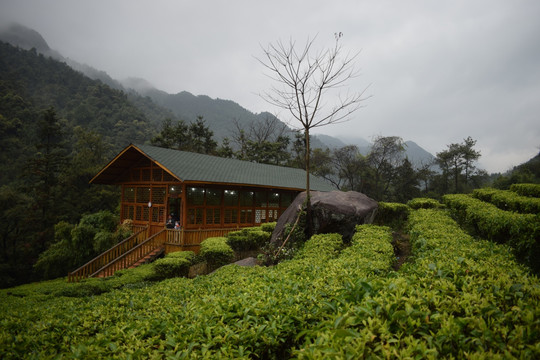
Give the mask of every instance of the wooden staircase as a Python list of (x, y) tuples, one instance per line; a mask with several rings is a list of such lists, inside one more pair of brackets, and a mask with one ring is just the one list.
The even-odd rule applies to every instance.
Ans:
[(165, 252), (164, 246), (159, 248), (156, 248), (155, 250), (150, 253), (146, 255), (135, 263), (128, 267), (131, 269), (147, 263), (151, 262), (157, 258)]
[(144, 228), (87, 263), (69, 274), (68, 275), (68, 282), (76, 282), (89, 277), (106, 277), (114, 275), (116, 271), (128, 268), (132, 268), (153, 260), (165, 251), (166, 230), (162, 230), (146, 239), (147, 228)]

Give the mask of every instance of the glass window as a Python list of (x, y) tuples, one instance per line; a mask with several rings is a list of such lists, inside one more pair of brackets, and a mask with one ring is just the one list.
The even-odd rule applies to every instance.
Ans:
[(181, 194), (182, 191), (181, 186), (182, 185), (173, 185), (169, 186), (169, 193), (171, 196)]
[(165, 181), (170, 182), (175, 180), (175, 178), (167, 172), (164, 171), (163, 174), (163, 181)]
[(225, 190), (224, 193), (224, 202), (225, 206), (238, 206), (238, 200), (239, 196), (238, 195), (238, 191), (234, 190)]
[(259, 223), (266, 222), (266, 210), (257, 209), (255, 212), (255, 223)]
[(164, 204), (165, 202), (166, 188), (164, 187), (154, 187), (152, 190), (152, 203), (155, 204)]
[(142, 187), (138, 187), (140, 188), (136, 188), (137, 190), (136, 202), (139, 203), (148, 203), (150, 200), (150, 188)]
[(188, 209), (188, 219), (187, 217), (188, 224), (202, 224), (203, 222), (203, 209), (201, 208), (190, 208), (192, 209)]
[(240, 223), (252, 223), (253, 221), (253, 210), (249, 209), (241, 209), (240, 212)]
[(132, 205), (124, 205), (123, 208), (124, 209), (123, 212), (124, 219), (129, 219), (133, 220), (134, 218), (134, 206)]
[(249, 207), (253, 206), (253, 197), (254, 193), (251, 191), (240, 191), (240, 206), (244, 206)]
[(132, 187), (124, 187), (124, 202), (135, 202), (135, 189)]
[(221, 205), (222, 190), (218, 189), (217, 189), (210, 188), (206, 189), (206, 205), (211, 206), (217, 206)]
[(227, 224), (234, 224), (238, 222), (238, 213), (237, 209), (225, 209), (224, 214), (224, 223)]
[(152, 207), (152, 213), (151, 211), (152, 217), (152, 222), (163, 222), (165, 221), (164, 216), (165, 208), (163, 207)]
[(266, 192), (258, 191), (260, 192), (255, 192), (254, 197), (255, 195), (255, 206), (258, 207), (266, 207), (267, 205), (267, 194)]
[(280, 194), (276, 192), (273, 192), (269, 194), (269, 196), (268, 207), (272, 207), (275, 208), (279, 207), (279, 204)]
[(210, 209), (206, 209), (206, 224), (214, 224), (218, 225), (221, 223), (220, 214), (221, 212), (219, 208), (208, 208)]
[(204, 199), (205, 189), (203, 188), (192, 187), (188, 187), (186, 191), (187, 193), (187, 205), (190, 206), (199, 205), (203, 205), (204, 203)]
[(143, 217), (142, 219), (143, 221), (147, 221), (149, 220), (149, 216), (150, 208), (149, 208), (146, 206), (142, 206)]

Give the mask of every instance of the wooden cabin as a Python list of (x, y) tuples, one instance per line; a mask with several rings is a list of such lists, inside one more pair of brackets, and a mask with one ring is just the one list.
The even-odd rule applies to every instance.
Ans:
[[(121, 221), (131, 220), (134, 228), (139, 230), (135, 239), (131, 240), (133, 244), (116, 251), (112, 248), (108, 257), (97, 264), (82, 277), (95, 276), (99, 273), (97, 267), (124, 255), (132, 247), (145, 243), (152, 243), (153, 252), (162, 249), (166, 252), (185, 250), (197, 251), (202, 240), (214, 236), (221, 236), (243, 227), (257, 226), (263, 223), (275, 221), (291, 203), (298, 193), (305, 190), (306, 172), (301, 169), (270, 165), (143, 145), (131, 145), (125, 148), (91, 180), (91, 184), (121, 185)], [(312, 190), (327, 191), (336, 190), (329, 183), (315, 176), (310, 176), (310, 186)], [(147, 256), (147, 248), (123, 263), (125, 268), (137, 258)], [(180, 229), (170, 229), (165, 226), (170, 215), (179, 224)]]

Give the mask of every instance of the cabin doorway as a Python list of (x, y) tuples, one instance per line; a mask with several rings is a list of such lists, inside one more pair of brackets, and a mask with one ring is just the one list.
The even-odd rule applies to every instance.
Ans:
[(182, 215), (181, 211), (182, 207), (182, 200), (181, 198), (169, 197), (168, 200), (168, 211), (167, 218), (169, 214), (170, 215), (172, 216), (174, 222), (178, 221), (181, 227), (182, 225), (183, 227), (182, 220)]

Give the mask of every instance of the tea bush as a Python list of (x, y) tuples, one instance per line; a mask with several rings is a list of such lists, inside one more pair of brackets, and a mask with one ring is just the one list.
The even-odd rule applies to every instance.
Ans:
[(271, 234), (270, 232), (264, 231), (259, 227), (252, 227), (248, 228), (244, 228), (240, 230), (228, 233), (226, 237), (227, 237), (227, 242), (231, 247), (235, 251), (242, 251), (257, 250), (270, 240)]
[(520, 184), (513, 184), (510, 186), (510, 190), (519, 194), (523, 196), (535, 197), (540, 198), (540, 184), (527, 184), (524, 183)]
[[(126, 270), (113, 277), (108, 292), (77, 298), (51, 295), (60, 288), (60, 283), (34, 284), (16, 294), (17, 288), (0, 292), (0, 358), (5, 359), (44, 358), (146, 358), (276, 359), (297, 358), (305, 359), (410, 358), (514, 358), (532, 359), (540, 357), (540, 282), (514, 261), (507, 246), (471, 238), (443, 210), (420, 209), (410, 212), (408, 224), (413, 250), (413, 260), (403, 265), (398, 272), (391, 271), (394, 259), (391, 228), (372, 225), (358, 226), (349, 246), (345, 246), (337, 234), (317, 235), (308, 240), (294, 258), (270, 267), (242, 267), (228, 264), (209, 276), (200, 276), (193, 279), (175, 278), (153, 283), (143, 281), (120, 286), (120, 281), (130, 276), (132, 270)], [(94, 279), (108, 285), (109, 280)], [(223, 245), (224, 239), (214, 241)]]
[(526, 271), (509, 257), (507, 248), (484, 240), (476, 241), (467, 234), (443, 211), (429, 209), (414, 210), (409, 216), (409, 225), (416, 261), (407, 263), (393, 276), (380, 277), (362, 284), (359, 290), (364, 294), (358, 301), (343, 302), (339, 297), (326, 303), (333, 313), (304, 334), (304, 343), (293, 350), (293, 356), (300, 359), (417, 358), (538, 358), (540, 354), (540, 286), (537, 278), (529, 276)]
[(407, 219), (410, 208), (406, 204), (398, 203), (379, 202), (378, 205), (379, 206), (374, 221), (375, 224), (389, 226), (395, 229), (399, 229), (403, 227)]
[(162, 279), (170, 278), (175, 277), (188, 277), (190, 267), (193, 263), (193, 259), (195, 258), (195, 253), (191, 251), (180, 251), (178, 252), (174, 252), (167, 255), (164, 258), (158, 259), (152, 264), (157, 277), (157, 278)]
[(491, 203), (503, 210), (519, 212), (525, 214), (540, 214), (540, 198), (531, 197), (518, 195), (518, 194), (512, 191), (502, 190), (487, 188), (483, 188), (481, 189), (475, 189), (472, 194), (472, 196), (483, 201)]
[(458, 221), (476, 234), (486, 239), (500, 243), (506, 243), (512, 247), (518, 259), (528, 265), (535, 271), (540, 271), (540, 263), (538, 259), (540, 255), (540, 219), (538, 215), (528, 214), (522, 214), (501, 210), (494, 205), (480, 200), (464, 194), (452, 194), (443, 196), (443, 200), (451, 210)]
[(234, 259), (234, 252), (232, 248), (228, 245), (226, 237), (214, 237), (212, 238), (208, 238), (201, 243), (199, 254), (207, 263), (212, 270), (224, 265), (231, 263)]
[(407, 204), (411, 209), (430, 208), (435, 208), (433, 209), (445, 207), (440, 203), (440, 202), (434, 199), (430, 198), (415, 198), (408, 201)]

